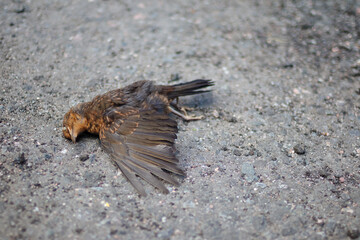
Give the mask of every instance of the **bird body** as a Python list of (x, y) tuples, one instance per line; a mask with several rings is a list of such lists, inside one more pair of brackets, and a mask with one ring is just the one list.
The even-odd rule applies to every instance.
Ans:
[(126, 87), (110, 91), (102, 95), (96, 96), (92, 101), (79, 104), (72, 108), (65, 114), (63, 122), (63, 135), (74, 142), (81, 133), (86, 131), (90, 133), (99, 135), (102, 146), (110, 155), (115, 164), (140, 194), (145, 196), (146, 192), (136, 176), (139, 176), (163, 192), (168, 194), (168, 191), (159, 178), (178, 186), (177, 181), (172, 178), (168, 172), (172, 172), (181, 175), (186, 175), (177, 165), (178, 160), (174, 154), (174, 143), (178, 129), (176, 121), (170, 118), (170, 113), (176, 114), (187, 120), (195, 120), (200, 118), (189, 117), (177, 111), (173, 100), (181, 96), (191, 95), (206, 92), (200, 89), (213, 85), (212, 81), (199, 79), (186, 83), (169, 86), (165, 85), (157, 85), (152, 81), (145, 80), (136, 82)]

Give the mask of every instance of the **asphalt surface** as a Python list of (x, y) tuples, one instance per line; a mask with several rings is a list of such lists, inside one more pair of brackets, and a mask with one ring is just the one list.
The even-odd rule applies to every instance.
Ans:
[[(0, 166), (0, 239), (360, 239), (360, 2), (355, 0), (241, 1), (109, 1), (92, 0), (56, 1), (6, 0), (0, 2), (0, 76), (1, 80), (0, 121), (1, 160)], [(95, 96), (142, 79), (153, 80), (162, 84), (174, 84), (198, 78), (212, 79), (215, 83), (212, 93), (180, 99), (181, 104), (196, 108), (193, 114), (205, 116), (204, 120), (186, 123), (176, 118), (180, 128), (176, 145), (180, 164), (187, 174), (186, 178), (176, 178), (182, 183), (178, 188), (167, 184), (170, 194), (166, 195), (146, 184), (148, 196), (142, 199), (110, 161), (95, 136), (85, 135), (75, 144), (63, 138), (61, 131), (63, 115), (76, 103), (90, 100)]]

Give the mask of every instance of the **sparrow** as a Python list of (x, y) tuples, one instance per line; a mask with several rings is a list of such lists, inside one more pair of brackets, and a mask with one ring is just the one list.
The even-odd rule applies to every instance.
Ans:
[(198, 120), (203, 117), (188, 116), (185, 109), (177, 105), (179, 97), (209, 92), (211, 90), (201, 90), (214, 84), (211, 80), (198, 79), (189, 82), (173, 85), (157, 85), (152, 81), (144, 80), (135, 82), (123, 88), (117, 89), (95, 97), (92, 101), (79, 104), (71, 108), (65, 115), (63, 121), (63, 133), (64, 137), (71, 140), (75, 143), (81, 133), (88, 132), (99, 136), (102, 147), (110, 156), (113, 162), (120, 170), (141, 196), (147, 196), (146, 192), (138, 177), (149, 183), (164, 193), (170, 193), (164, 185), (161, 179), (176, 186), (180, 185), (169, 173), (185, 176), (185, 172), (176, 165), (179, 161), (175, 155), (174, 143), (178, 132), (177, 122), (171, 118), (171, 114), (175, 114), (187, 121)]

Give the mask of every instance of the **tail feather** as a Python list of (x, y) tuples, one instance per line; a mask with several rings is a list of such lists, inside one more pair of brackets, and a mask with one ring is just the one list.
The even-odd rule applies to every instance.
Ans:
[(210, 80), (197, 79), (190, 82), (173, 85), (168, 89), (168, 93), (167, 94), (170, 99), (174, 99), (178, 97), (203, 93), (211, 91), (212, 90), (198, 90), (200, 89), (215, 85), (214, 84), (214, 82)]

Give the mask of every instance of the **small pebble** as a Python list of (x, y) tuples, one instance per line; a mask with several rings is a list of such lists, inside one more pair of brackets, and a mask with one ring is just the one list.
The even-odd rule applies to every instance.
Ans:
[(218, 118), (219, 118), (220, 115), (218, 111), (216, 110), (215, 109), (212, 113), (213, 117)]
[(247, 182), (251, 182), (256, 181), (258, 180), (258, 176), (257, 178), (256, 173), (254, 167), (251, 163), (245, 162), (242, 165), (241, 173), (245, 175), (245, 179)]
[(47, 153), (47, 150), (43, 148), (40, 148), (40, 152), (43, 153)]
[(236, 117), (232, 117), (229, 119), (227, 120), (232, 123), (236, 123), (237, 122), (237, 118)]
[(26, 160), (24, 153), (20, 153), (22, 154), (19, 154), (19, 156), (15, 158), (14, 163), (16, 164), (23, 165), (27, 162), (27, 158)]
[(289, 68), (293, 68), (294, 66), (294, 64), (292, 63), (286, 63), (282, 65), (282, 68), (286, 68), (284, 69)]
[(304, 144), (301, 143), (294, 146), (294, 152), (299, 155), (302, 155), (306, 153), (305, 147)]
[(63, 149), (61, 152), (63, 154), (65, 154), (69, 151), (67, 149)]
[(236, 149), (233, 151), (234, 155), (239, 156), (241, 156), (242, 155), (240, 150), (238, 149)]
[(360, 237), (360, 231), (357, 227), (353, 226), (349, 227), (348, 226), (347, 235), (352, 239), (356, 239)]
[(170, 81), (168, 82), (173, 82), (178, 81), (182, 78), (181, 77), (178, 73), (174, 73), (170, 75)]
[(227, 146), (224, 146), (220, 149), (223, 151), (228, 151), (229, 150)]
[(80, 161), (84, 162), (89, 159), (89, 155), (87, 154), (83, 154), (85, 155), (81, 155), (79, 158)]
[(26, 11), (26, 7), (24, 6), (22, 6), (22, 7), (15, 10), (14, 12), (20, 14), (25, 12)]

